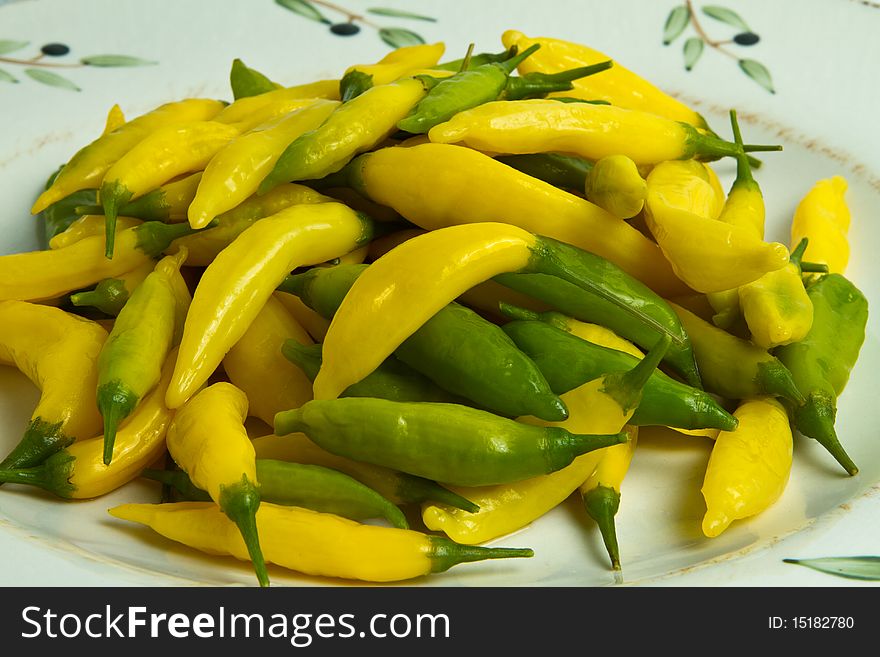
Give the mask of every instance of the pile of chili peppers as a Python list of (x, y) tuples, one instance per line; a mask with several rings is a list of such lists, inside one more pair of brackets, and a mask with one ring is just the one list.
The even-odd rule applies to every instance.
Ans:
[[(587, 46), (510, 31), (501, 37), (505, 50), (443, 62), (443, 43), (401, 47), (374, 64), (352, 66), (337, 79), (286, 87), (235, 60), (231, 74), (233, 102), (187, 97), (128, 120), (113, 106), (104, 133), (79, 150), (52, 176), (31, 210), (47, 223), (48, 249), (0, 257), (0, 362), (18, 367), (41, 389), (41, 399), (21, 438), (0, 463), (0, 483), (36, 485), (63, 498), (95, 498), (141, 477), (163, 484), (156, 504), (119, 505), (109, 512), (197, 549), (250, 561), (262, 586), (269, 585), (268, 563), (307, 574), (385, 582), (424, 576), (468, 561), (531, 556), (532, 550), (484, 545), (527, 525), (575, 494), (601, 532), (613, 570), (622, 568), (614, 520), (641, 426), (662, 426), (715, 441), (705, 472), (703, 533), (710, 538), (777, 501), (790, 477), (794, 436), (816, 439), (850, 476), (859, 471), (835, 431), (836, 406), (865, 337), (867, 301), (847, 277), (849, 214), (842, 177), (818, 181), (796, 208), (789, 246), (764, 240), (765, 207), (750, 153), (782, 148), (745, 143), (732, 110), (732, 142), (720, 138), (697, 112)], [(726, 157), (736, 160), (737, 178), (726, 195), (709, 162)], [(244, 425), (249, 416), (264, 422), (267, 435), (254, 438)]]

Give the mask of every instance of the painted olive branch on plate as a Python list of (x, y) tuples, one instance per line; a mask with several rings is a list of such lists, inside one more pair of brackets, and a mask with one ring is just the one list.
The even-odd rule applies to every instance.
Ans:
[[(417, 33), (408, 29), (396, 27), (385, 27), (377, 24), (364, 15), (350, 10), (328, 0), (274, 0), (278, 5), (313, 21), (327, 25), (332, 33), (341, 36), (353, 36), (361, 31), (360, 24), (376, 30), (382, 41), (393, 48), (422, 44), (426, 41)], [(435, 18), (399, 9), (377, 7), (367, 9), (366, 13), (375, 15), (430, 22), (436, 22)], [(318, 7), (343, 15), (343, 21), (337, 22), (329, 19)]]
[[(70, 53), (70, 47), (61, 43), (49, 43), (42, 46), (38, 55), (28, 58), (7, 57), (7, 54), (17, 52), (31, 44), (26, 41), (3, 39), (0, 43), (0, 63), (24, 68), (23, 73), (33, 80), (45, 85), (79, 92), (81, 88), (73, 81), (52, 69), (73, 69), (87, 67), (133, 67), (155, 65), (157, 62), (127, 55), (108, 54), (85, 56), (74, 62), (54, 60)], [(19, 79), (5, 69), (0, 68), (0, 82), (18, 83)]]
[(739, 31), (731, 38), (722, 40), (711, 37), (699, 20), (692, 0), (686, 0), (684, 4), (674, 7), (668, 15), (663, 32), (663, 45), (669, 45), (685, 32), (690, 25), (696, 34), (685, 41), (683, 47), (684, 64), (687, 71), (691, 71), (698, 62), (707, 46), (737, 62), (740, 70), (750, 78), (771, 93), (775, 93), (771, 75), (766, 66), (754, 59), (740, 56), (727, 47), (732, 45), (746, 47), (755, 46), (760, 40), (759, 35), (753, 31), (741, 16), (732, 10), (722, 6), (708, 5), (701, 7), (702, 13), (714, 20), (734, 27)]

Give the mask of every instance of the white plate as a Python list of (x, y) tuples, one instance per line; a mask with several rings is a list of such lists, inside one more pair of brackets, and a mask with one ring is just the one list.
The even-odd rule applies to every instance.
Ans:
[[(783, 143), (785, 152), (768, 154), (758, 176), (768, 202), (768, 238), (787, 242), (787, 227), (798, 199), (820, 178), (841, 173), (850, 183), (852, 261), (847, 272), (876, 308), (880, 299), (880, 225), (875, 216), (880, 200), (880, 137), (875, 124), (879, 99), (872, 63), (880, 60), (880, 7), (870, 1), (840, 0), (765, 3), (754, 0), (726, 1), (760, 37), (758, 45), (707, 47), (691, 73), (683, 70), (682, 43), (695, 32), (692, 26), (669, 47), (662, 44), (663, 23), (676, 2), (487, 1), (466, 4), (411, 0), (338, 0), (356, 14), (376, 5), (408, 10), (437, 19), (433, 22), (369, 14), (356, 36), (334, 36), (326, 26), (283, 8), (271, 0), (154, 0), (148, 3), (129, 0), (31, 0), (0, 3), (0, 40), (30, 42), (19, 50), (0, 55), (0, 69), (21, 80), (18, 85), (0, 81), (0, 199), (0, 254), (36, 248), (38, 229), (27, 211), (49, 172), (102, 130), (106, 110), (117, 101), (130, 117), (169, 100), (195, 95), (228, 98), (228, 67), (235, 56), (286, 85), (337, 76), (351, 63), (377, 61), (389, 48), (379, 37), (379, 27), (404, 28), (447, 45), (447, 58), (459, 57), (473, 41), (478, 51), (501, 51), (500, 34), (508, 28), (589, 43), (698, 108), (723, 135), (728, 107), (738, 109), (748, 141)], [(814, 441), (798, 440), (790, 486), (774, 508), (710, 541), (698, 530), (704, 506), (699, 491), (711, 444), (700, 439), (643, 437), (625, 486), (618, 526), (627, 583), (638, 585), (862, 585), (782, 563), (781, 558), (880, 554), (880, 440), (876, 440), (880, 417), (873, 374), (880, 368), (877, 319), (874, 313), (859, 363), (839, 404), (838, 432), (862, 471), (856, 478), (845, 477)], [(66, 504), (36, 491), (6, 485), (0, 492), (0, 557), (3, 585), (254, 585), (250, 567), (230, 559), (209, 559), (107, 515), (106, 508), (124, 501), (155, 501), (155, 488), (136, 482), (103, 499)], [(534, 559), (465, 565), (413, 584), (450, 586), (601, 585), (613, 583), (596, 530), (573, 501), (563, 505), (528, 528), (494, 543), (535, 548)], [(0, 449), (7, 450), (19, 439), (38, 392), (12, 368), (0, 368)], [(87, 55), (122, 54), (157, 63), (134, 68), (40, 67), (61, 75), (80, 91), (45, 85), (24, 73), (35, 64), (70, 64)], [(770, 71), (775, 95), (741, 73), (735, 57), (759, 59)], [(724, 42), (740, 31), (699, 12), (699, 22), (711, 39)], [(64, 43), (71, 52), (24, 65), (8, 60), (33, 58), (48, 43)], [(325, 585), (333, 582), (272, 570), (275, 584)], [(728, 184), (733, 165), (722, 162), (715, 168)], [(316, 3), (333, 23), (347, 20), (331, 9)]]

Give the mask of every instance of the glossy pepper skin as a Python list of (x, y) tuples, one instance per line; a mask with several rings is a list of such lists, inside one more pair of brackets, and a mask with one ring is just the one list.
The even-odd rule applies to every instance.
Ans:
[(232, 383), (247, 394), (249, 401), (249, 414), (271, 425), (277, 412), (297, 407), (312, 398), (311, 381), (300, 368), (280, 357), (282, 346), (288, 339), (303, 345), (313, 344), (311, 338), (275, 296), (270, 296), (247, 330), (223, 358), (223, 368)]
[(36, 486), (66, 499), (90, 499), (104, 495), (117, 489), (139, 476), (142, 470), (152, 464), (164, 454), (166, 432), (174, 414), (164, 406), (164, 392), (170, 380), (174, 362), (173, 351), (164, 365), (162, 378), (154, 390), (147, 395), (117, 433), (113, 460), (108, 466), (104, 462), (104, 436), (91, 437), (79, 440), (54, 453), (37, 466), (0, 469), (0, 481)]
[[(294, 463), (270, 459), (256, 459), (256, 469), (260, 484), (261, 501), (286, 506), (297, 506), (325, 513), (330, 513), (354, 520), (362, 520), (372, 518), (384, 518), (393, 526), (408, 530), (406, 518), (397, 506), (355, 479), (338, 471), (320, 466)], [(184, 471), (147, 470), (142, 473), (144, 477), (173, 486), (181, 496), (181, 501), (209, 501), (211, 496), (194, 486)]]
[[(435, 505), (423, 505), (422, 518), (429, 529), (443, 531), (455, 540), (466, 543), (482, 542), (518, 529), (535, 520), (562, 502), (585, 481), (611, 450), (619, 449), (622, 445), (616, 445), (579, 456), (569, 465), (557, 471), (520, 481), (493, 486), (453, 489), (480, 505), (480, 511), (472, 514)], [(605, 433), (623, 430), (627, 420), (637, 405), (640, 392), (651, 373), (656, 367), (670, 339), (665, 335), (655, 352), (629, 372), (603, 375), (567, 393), (564, 398), (571, 407), (570, 417), (561, 423), (550, 424), (531, 417), (522, 417), (520, 421), (531, 425), (560, 427), (575, 433)]]
[[(49, 240), (48, 247), (53, 250), (67, 247), (87, 237), (104, 234), (104, 217), (99, 214), (86, 214), (73, 221), (66, 230), (57, 234)], [(140, 225), (143, 222), (139, 219), (127, 216), (120, 216), (117, 221), (116, 230), (123, 230)]]
[[(551, 421), (563, 419), (566, 413), (564, 405), (551, 390), (538, 369), (530, 359), (519, 351), (498, 326), (484, 319), (472, 310), (453, 302), (441, 308), (394, 350), (395, 357), (451, 394), (462, 396), (483, 408), (505, 416), (534, 415)], [(326, 318), (332, 319), (348, 291), (369, 266), (365, 265), (341, 265), (331, 268), (317, 268), (288, 278), (284, 289), (296, 293), (309, 306)]]
[(279, 186), (264, 196), (251, 196), (235, 207), (216, 217), (210, 226), (194, 234), (183, 237), (174, 242), (175, 246), (184, 246), (189, 250), (188, 265), (206, 267), (237, 237), (256, 221), (273, 215), (294, 205), (323, 203), (335, 200), (302, 185), (288, 183)]
[(843, 274), (848, 263), (850, 250), (847, 236), (852, 216), (846, 201), (847, 181), (841, 176), (834, 176), (830, 178), (817, 181), (799, 203), (796, 209), (791, 227), (791, 246), (793, 250), (803, 238), (809, 238), (809, 244), (803, 258), (805, 261), (828, 264), (829, 272)]
[(588, 173), (583, 189), (586, 198), (615, 216), (624, 219), (630, 219), (642, 211), (647, 193), (647, 183), (642, 177), (636, 164), (629, 158), (623, 155), (611, 155), (598, 160)]
[(424, 134), (434, 126), (448, 120), (457, 113), (499, 98), (507, 85), (509, 76), (518, 64), (537, 50), (537, 45), (517, 54), (502, 62), (487, 63), (461, 71), (451, 77), (440, 80), (412, 110), (409, 115), (397, 122), (398, 129), (415, 134)]
[(171, 225), (158, 222), (147, 222), (119, 232), (116, 257), (109, 259), (104, 258), (105, 238), (101, 235), (94, 235), (80, 240), (64, 248), (0, 256), (0, 300), (16, 300), (37, 301), (55, 298), (94, 285), (107, 278), (113, 278), (151, 262), (169, 248), (173, 240), (195, 232), (186, 225)]
[[(529, 557), (533, 554), (531, 549), (497, 548), (458, 545), (447, 539), (426, 535), (412, 530), (366, 525), (330, 514), (325, 514), (296, 507), (284, 507), (265, 503), (257, 513), (257, 523), (268, 562), (305, 574), (375, 582), (401, 581), (443, 571), (459, 563), (498, 558)], [(247, 559), (247, 551), (234, 525), (211, 503), (184, 502), (173, 504), (126, 504), (109, 510), (114, 517), (147, 525), (163, 536), (211, 554), (226, 554), (241, 559)], [(291, 550), (290, 545), (296, 545), (299, 549)]]
[[(638, 165), (654, 165), (668, 160), (687, 159), (713, 160), (734, 155), (740, 150), (736, 145), (698, 130), (689, 124), (666, 119), (653, 113), (625, 109), (616, 106), (585, 103), (561, 103), (552, 99), (528, 99), (524, 100), (489, 102), (458, 113), (446, 122), (435, 126), (427, 133), (431, 143), (462, 144), (477, 150), (509, 154), (548, 152), (562, 152), (594, 160), (613, 155), (626, 155)], [(747, 145), (746, 150), (779, 150), (779, 148)]]
[(272, 169), (260, 183), (257, 193), (264, 194), (283, 182), (317, 179), (337, 171), (347, 164), (355, 155), (373, 148), (396, 130), (396, 123), (425, 95), (425, 87), (421, 81), (411, 78), (406, 78), (398, 81), (372, 88), (338, 108), (317, 128), (293, 140), (280, 155)]
[(65, 166), (48, 189), (38, 198), (31, 210), (32, 214), (43, 211), (50, 205), (80, 190), (97, 189), (111, 166), (151, 133), (162, 127), (185, 121), (211, 120), (223, 107), (223, 103), (216, 100), (193, 98), (163, 105), (122, 125), (117, 129), (100, 137), (77, 152)]
[(237, 527), (262, 587), (269, 585), (255, 517), (260, 505), (259, 483), (257, 479), (254, 450), (243, 424), (247, 414), (248, 402), (246, 395), (229, 383), (221, 382), (204, 389), (193, 397), (185, 406), (176, 412), (167, 433), (167, 445), (169, 453), (180, 468), (185, 471), (196, 486), (206, 491), (219, 508)]
[(115, 163), (105, 174), (99, 194), (106, 221), (106, 256), (112, 258), (114, 249), (115, 223), (120, 206), (153, 190), (178, 175), (202, 170), (220, 149), (240, 134), (239, 128), (215, 121), (200, 121), (167, 126), (157, 130), (143, 140)]
[(77, 439), (89, 438), (101, 429), (101, 419), (97, 409), (95, 394), (98, 373), (97, 364), (98, 355), (107, 337), (107, 332), (97, 323), (82, 319), (57, 308), (16, 301), (2, 301), (0, 305), (0, 363), (15, 366), (41, 390), (40, 399), (22, 439), (0, 464), (0, 469), (26, 468), (38, 465), (50, 455)]
[(201, 181), (187, 213), (190, 225), (197, 228), (203, 227), (219, 215), (234, 208), (256, 192), (261, 181), (272, 169), (283, 151), (289, 143), (301, 135), (318, 127), (340, 104), (336, 101), (317, 99), (302, 101), (303, 106), (232, 140), (213, 157), (206, 167)]
[(97, 405), (104, 421), (104, 464), (110, 465), (118, 425), (134, 411), (141, 399), (159, 383), (166, 358), (173, 345), (178, 306), (171, 278), (180, 268), (187, 254), (184, 250), (179, 256), (167, 256), (156, 268), (134, 291), (131, 297), (119, 313), (98, 357)]
[(439, 42), (431, 44), (422, 44), (401, 47), (391, 51), (374, 64), (349, 66), (340, 80), (340, 96), (343, 102), (349, 101), (375, 86), (389, 83), (412, 74), (420, 70), (434, 67), (445, 52), (445, 45)]
[(791, 428), (785, 408), (775, 398), (761, 397), (741, 402), (734, 414), (740, 423), (734, 432), (720, 432), (713, 446), (701, 491), (708, 507), (702, 523), (703, 534), (709, 537), (717, 537), (735, 520), (755, 515), (771, 506), (782, 494), (790, 476), (793, 449)]
[(281, 413), (275, 418), (275, 431), (279, 436), (300, 431), (329, 451), (351, 458), (381, 465), (445, 483), (469, 486), (491, 485), (519, 480), (555, 471), (569, 464), (575, 457), (593, 450), (622, 442), (622, 435), (592, 435), (572, 434), (560, 427), (537, 427), (526, 425), (479, 410), (455, 404), (393, 402), (387, 400), (351, 397), (328, 400), (313, 400), (299, 408)]
[[(503, 328), (516, 344), (538, 364), (554, 391), (561, 394), (610, 372), (623, 372), (635, 366), (638, 357), (588, 341), (550, 323), (537, 319), (522, 319), (506, 323)], [(708, 393), (681, 383), (657, 370), (647, 381), (640, 404), (628, 422), (634, 426), (654, 425), (667, 426), (685, 429), (724, 428), (729, 430), (735, 428), (737, 422)]]
[(690, 337), (706, 390), (730, 399), (744, 399), (769, 395), (782, 397), (796, 404), (803, 404), (804, 396), (789, 370), (781, 360), (749, 341), (737, 337), (705, 321), (678, 305), (670, 303), (679, 316)]
[[(613, 69), (601, 75), (574, 81), (572, 91), (567, 91), (562, 95), (590, 100), (603, 100), (620, 107), (652, 112), (673, 120), (686, 122), (698, 128), (708, 128), (702, 116), (678, 100), (665, 93), (643, 78), (616, 62)], [(506, 48), (517, 47), (522, 50), (536, 43), (542, 46), (534, 55), (520, 64), (519, 71), (524, 74), (532, 72), (553, 73), (575, 67), (594, 64), (609, 59), (606, 55), (585, 45), (558, 39), (543, 37), (529, 37), (517, 30), (506, 30), (501, 37)]]
[[(553, 274), (616, 304), (630, 314), (634, 321), (647, 323), (661, 333), (673, 333), (638, 306), (629, 306), (613, 289), (592, 277), (589, 266), (592, 256), (574, 247), (532, 234), (508, 224), (481, 223), (456, 226), (432, 231), (403, 243), (370, 265), (355, 281), (338, 310), (324, 340), (324, 364), (313, 384), (315, 399), (331, 399), (374, 369), (432, 316), (461, 293), (478, 283), (505, 272), (534, 271)], [(679, 335), (671, 335), (673, 340), (680, 340)], [(408, 272), (409, 276), (401, 277), (400, 272)]]
[(338, 80), (320, 80), (314, 82), (288, 87), (284, 87), (253, 96), (243, 97), (224, 107), (214, 120), (232, 125), (237, 125), (247, 128), (251, 128), (269, 119), (276, 111), (268, 108), (281, 108), (290, 103), (295, 103), (304, 99), (321, 99), (339, 100), (338, 88), (339, 84)]
[(427, 230), (468, 223), (485, 222), (503, 222), (574, 245), (611, 261), (665, 297), (685, 293), (688, 289), (675, 275), (659, 248), (636, 229), (586, 200), (557, 188), (472, 149), (440, 144), (425, 144), (408, 148), (383, 148), (355, 159), (344, 171), (352, 187), (374, 201), (393, 208), (410, 221)]
[[(693, 289), (705, 293), (720, 292), (753, 282), (765, 274), (783, 268), (788, 262), (788, 251), (783, 244), (765, 242), (752, 228), (723, 221), (724, 211), (718, 221), (666, 203), (664, 187), (669, 179), (664, 172), (665, 164), (659, 164), (647, 177), (646, 223), (678, 275)], [(731, 196), (724, 208), (731, 208)]]
[(857, 474), (858, 468), (843, 448), (835, 431), (836, 401), (844, 389), (865, 338), (865, 331), (868, 315), (868, 303), (864, 295), (847, 279), (839, 274), (828, 274), (813, 282), (807, 289), (814, 311), (814, 319), (810, 331), (801, 341), (780, 347), (775, 352), (781, 362), (789, 368), (796, 384), (806, 398), (805, 403), (791, 406), (790, 410), (795, 428), (804, 435), (816, 439), (851, 476)]
[(242, 233), (213, 260), (202, 275), (186, 320), (175, 373), (166, 400), (170, 408), (178, 408), (202, 385), (221, 362), (227, 350), (240, 339), (267, 300), (288, 273), (297, 267), (319, 263), (348, 253), (372, 238), (372, 221), (337, 203), (322, 204), (294, 206), (256, 222)]
[(378, 492), (395, 504), (419, 503), (429, 501), (441, 502), (446, 505), (474, 512), (479, 508), (473, 503), (431, 480), (333, 454), (321, 448), (303, 434), (297, 433), (284, 436), (268, 435), (254, 439), (253, 444), (258, 459), (274, 459), (321, 466), (343, 472)]

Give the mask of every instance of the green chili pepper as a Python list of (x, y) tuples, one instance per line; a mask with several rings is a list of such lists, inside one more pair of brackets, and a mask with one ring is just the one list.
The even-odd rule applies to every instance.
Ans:
[[(548, 421), (561, 421), (568, 415), (565, 405), (552, 391), (536, 365), (518, 349), (499, 327), (462, 305), (451, 303), (444, 307), (399, 346), (395, 352), (397, 358), (447, 391), (462, 396), (483, 408), (510, 417), (532, 415)], [(313, 268), (307, 272), (289, 277), (280, 289), (297, 295), (307, 305), (326, 318), (332, 318), (348, 290), (368, 265), (350, 265), (330, 268)]]
[(399, 129), (415, 134), (425, 134), (432, 127), (446, 121), (458, 112), (498, 99), (507, 86), (508, 79), (517, 66), (541, 46), (535, 44), (526, 50), (502, 62), (492, 62), (464, 70), (437, 83), (415, 107), (410, 114), (396, 123)]
[(70, 301), (73, 306), (80, 307), (91, 306), (108, 315), (114, 316), (118, 315), (129, 299), (129, 292), (123, 279), (104, 279), (92, 290), (87, 290), (70, 295)]
[[(270, 459), (257, 459), (256, 464), (257, 477), (260, 483), (261, 501), (288, 506), (298, 506), (321, 512), (336, 514), (353, 520), (362, 520), (372, 518), (384, 518), (393, 526), (406, 529), (408, 525), (406, 518), (398, 507), (378, 493), (355, 479), (339, 471), (320, 466), (294, 463)], [(146, 470), (141, 474), (146, 478), (172, 485), (186, 501), (210, 501), (210, 496), (204, 491), (196, 487), (184, 471)]]
[(687, 310), (670, 302), (670, 306), (675, 310), (690, 337), (706, 390), (731, 399), (745, 399), (763, 395), (770, 395), (782, 397), (797, 404), (803, 404), (804, 398), (793, 378), (791, 373), (781, 361), (763, 349), (746, 340), (736, 337), (704, 320)]
[(790, 407), (795, 426), (800, 433), (819, 441), (851, 476), (857, 474), (858, 468), (841, 445), (835, 430), (836, 400), (844, 389), (865, 338), (865, 331), (868, 315), (868, 304), (866, 298), (850, 281), (840, 274), (829, 274), (812, 281), (807, 290), (815, 312), (810, 332), (801, 341), (780, 347), (775, 352), (781, 362), (791, 371), (794, 381), (806, 398), (804, 404)]
[(274, 459), (306, 464), (318, 465), (345, 473), (370, 488), (376, 491), (394, 504), (408, 504), (439, 503), (473, 513), (480, 509), (477, 505), (431, 480), (335, 455), (319, 447), (302, 433), (283, 437), (270, 435), (254, 439), (253, 443), (258, 460), (265, 459)]
[[(55, 236), (67, 230), (73, 222), (79, 218), (76, 208), (82, 205), (96, 205), (98, 191), (94, 189), (85, 189), (73, 193), (66, 197), (48, 206), (39, 214), (45, 229), (44, 246), (48, 246), (48, 242)], [(49, 188), (62, 169), (63, 165), (48, 178), (44, 189)]]
[[(505, 313), (523, 318), (506, 323), (502, 328), (523, 352), (530, 356), (542, 371), (555, 393), (562, 394), (609, 373), (630, 371), (639, 360), (626, 353), (591, 343), (560, 328), (556, 318), (563, 317), (557, 313), (534, 313), (505, 306)], [(676, 381), (659, 370), (651, 375), (643, 390), (642, 398), (629, 423), (636, 426), (667, 426), (684, 429), (716, 428), (727, 431), (735, 430), (737, 419), (723, 409), (710, 394)]]
[(584, 189), (587, 176), (593, 165), (590, 161), (578, 157), (557, 153), (536, 153), (499, 156), (495, 159), (524, 173), (565, 190), (572, 190), (582, 193)]
[(474, 486), (501, 484), (550, 473), (565, 467), (579, 455), (626, 441), (626, 434), (598, 435), (573, 434), (558, 426), (543, 427), (521, 423), (480, 410), (455, 404), (391, 402), (387, 400), (364, 398), (337, 398), (332, 400), (311, 400), (298, 409), (277, 413), (275, 420), (275, 431), (278, 436), (300, 431), (329, 451), (350, 458), (384, 466), (453, 485)]
[(438, 64), (430, 68), (434, 69), (458, 72), (464, 70), (468, 70), (476, 68), (486, 64), (497, 63), (502, 63), (512, 58), (516, 55), (518, 48), (515, 46), (500, 53), (480, 53), (466, 57)]
[[(171, 280), (165, 268), (159, 265), (135, 289), (115, 320), (113, 327), (98, 357), (97, 406), (104, 420), (104, 442), (103, 463), (110, 465), (118, 424), (132, 413), (142, 397), (155, 387), (161, 377), (163, 365), (173, 344), (177, 320), (178, 300)], [(174, 256), (170, 256), (176, 267), (181, 264)]]
[[(570, 257), (559, 259), (560, 271), (576, 272), (582, 278), (601, 282), (613, 300), (604, 298), (581, 286), (571, 276), (549, 275), (550, 271), (544, 266), (544, 273), (506, 274), (496, 276), (494, 280), (505, 286), (544, 302), (563, 313), (581, 321), (592, 322), (606, 327), (647, 350), (656, 343), (659, 332), (667, 332), (674, 341), (663, 360), (682, 375), (687, 383), (695, 387), (702, 387), (700, 374), (689, 338), (680, 320), (665, 301), (644, 284), (603, 258), (555, 241), (556, 252)], [(634, 322), (628, 308), (638, 309), (641, 316), (654, 320), (649, 325), (641, 321)]]
[[(187, 215), (187, 210), (193, 199), (204, 172), (197, 172), (168, 183), (140, 197), (121, 206), (118, 211), (119, 216), (133, 217), (146, 221), (155, 221), (184, 220)], [(82, 205), (76, 208), (76, 215), (104, 215), (103, 205)]]
[(263, 74), (254, 69), (247, 66), (243, 63), (241, 59), (236, 58), (233, 61), (230, 73), (230, 83), (234, 100), (246, 97), (253, 96), (272, 91), (280, 87)]
[(531, 72), (521, 76), (510, 76), (508, 80), (500, 99), (509, 100), (518, 100), (532, 98), (541, 98), (550, 93), (573, 90), (572, 81), (604, 71), (612, 67), (613, 62), (609, 60), (597, 64), (570, 69), (551, 74), (536, 72)]
[[(437, 386), (427, 378), (393, 356), (385, 360), (382, 365), (359, 382), (352, 385), (343, 392), (341, 396), (382, 398), (394, 401), (414, 401), (459, 403), (460, 399)], [(314, 381), (322, 362), (322, 344), (304, 345), (291, 338), (282, 345), (282, 354), (301, 369), (310, 380)]]

